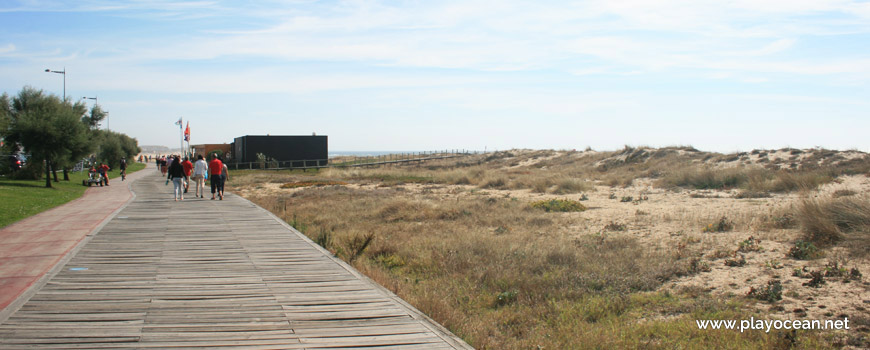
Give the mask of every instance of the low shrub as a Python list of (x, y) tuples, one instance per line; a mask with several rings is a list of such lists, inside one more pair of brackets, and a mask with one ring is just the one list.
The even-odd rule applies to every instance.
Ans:
[(400, 256), (393, 254), (380, 254), (372, 256), (372, 260), (385, 268), (389, 270), (402, 267), (407, 264), (405, 260)]
[(702, 232), (724, 232), (731, 231), (734, 227), (734, 223), (728, 219), (724, 216), (719, 219), (719, 222), (709, 224), (702, 229)]
[(759, 288), (751, 287), (747, 295), (752, 298), (768, 302), (773, 303), (777, 301), (782, 300), (782, 292), (783, 288), (781, 282), (777, 280), (771, 280), (773, 281), (768, 281), (767, 285)]
[(693, 274), (703, 272), (708, 272), (712, 271), (712, 270), (708, 263), (700, 258), (696, 257), (691, 259), (690, 260), (687, 269), (687, 274)]
[(618, 223), (613, 221), (611, 221), (611, 222), (604, 226), (604, 230), (609, 231), (626, 231), (627, 228), (625, 224)]
[(744, 255), (740, 254), (733, 258), (727, 259), (724, 262), (725, 265), (731, 267), (741, 267), (745, 265), (746, 264), (746, 260)]
[(740, 252), (758, 252), (764, 250), (760, 246), (761, 240), (755, 238), (751, 236), (749, 238), (739, 243), (738, 250)]
[(787, 256), (795, 259), (802, 260), (806, 260), (813, 259), (817, 258), (821, 256), (821, 252), (813, 243), (808, 241), (799, 240), (795, 242), (795, 246), (788, 251)]
[(545, 210), (547, 212), (578, 212), (585, 211), (587, 208), (582, 204), (578, 201), (571, 200), (567, 199), (553, 199), (549, 200), (545, 200), (534, 202), (530, 204), (531, 207)]
[(804, 283), (801, 285), (815, 288), (819, 288), (826, 283), (824, 279), (824, 277), (821, 271), (812, 271), (808, 273), (811, 278), (810, 281)]
[(508, 305), (516, 302), (518, 293), (519, 292), (511, 290), (513, 291), (507, 291), (499, 293), (496, 297), (495, 302), (495, 307), (500, 307)]

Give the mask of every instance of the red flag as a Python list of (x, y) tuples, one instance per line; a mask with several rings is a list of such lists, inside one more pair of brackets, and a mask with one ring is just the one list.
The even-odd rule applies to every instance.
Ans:
[(184, 140), (188, 142), (190, 141), (190, 133), (189, 122), (187, 122), (186, 128), (184, 132)]

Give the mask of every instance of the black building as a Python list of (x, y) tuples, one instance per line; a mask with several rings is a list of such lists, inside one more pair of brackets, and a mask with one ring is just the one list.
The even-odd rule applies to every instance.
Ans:
[(328, 143), (327, 136), (300, 136), (278, 135), (247, 135), (235, 138), (232, 146), (233, 152), (233, 161), (237, 163), (250, 163), (258, 161), (257, 154), (261, 153), (272, 160), (278, 161), (282, 163), (289, 162), (283, 166), (298, 167), (315, 165), (320, 166), (326, 166), (328, 161)]

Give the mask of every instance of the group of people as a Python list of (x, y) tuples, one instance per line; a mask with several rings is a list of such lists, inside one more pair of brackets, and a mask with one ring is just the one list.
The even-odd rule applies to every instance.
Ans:
[[(171, 156), (167, 161), (164, 157), (158, 158), (158, 168), (164, 174), (168, 174), (166, 183), (173, 182), (174, 188), (174, 197), (175, 201), (184, 200), (184, 193), (188, 192), (190, 180), (195, 181), (195, 197), (204, 198), (204, 182), (210, 179), (212, 200), (218, 198), (223, 201), (224, 193), (224, 184), (228, 178), (228, 168), (223, 162), (220, 156), (212, 155), (212, 159), (207, 164), (202, 155), (197, 155), (197, 160), (195, 164), (191, 163), (186, 156), (182, 160), (180, 156)], [(164, 168), (159, 167), (161, 158), (170, 164)]]
[(168, 170), (168, 162), (171, 162), (173, 158), (178, 157), (176, 156), (169, 156), (169, 158), (167, 161), (167, 156), (156, 156), (158, 157), (154, 157), (156, 167), (158, 171), (159, 171), (164, 175), (166, 175)]
[(101, 187), (105, 185), (105, 186), (109, 186), (109, 179), (107, 174), (111, 167), (101, 162), (97, 165), (92, 165), (89, 171), (89, 177), (97, 181)]
[[(106, 164), (100, 162), (98, 165), (92, 164), (89, 170), (89, 177), (92, 179), (97, 180), (100, 186), (109, 186), (108, 172), (111, 168)], [(122, 177), (122, 181), (124, 181), (126, 177), (126, 170), (127, 166), (126, 159), (122, 158), (119, 163), (120, 167), (120, 174)]]

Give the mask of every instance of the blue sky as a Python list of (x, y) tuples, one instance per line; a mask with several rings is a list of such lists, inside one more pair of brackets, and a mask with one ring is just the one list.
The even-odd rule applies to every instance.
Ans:
[(0, 2), (0, 90), (14, 95), (26, 84), (59, 95), (63, 92), (62, 76), (43, 72), (47, 68), (67, 71), (66, 91), (69, 98), (98, 97), (100, 105), (110, 112), (109, 127), (137, 138), (142, 145), (178, 146), (177, 118), (190, 122), (193, 143), (224, 143), (244, 134), (328, 134), (331, 149), (353, 151), (396, 150), (545, 148), (550, 149), (615, 149), (627, 145), (692, 145), (699, 149), (726, 152), (756, 148), (811, 147), (870, 150), (870, 2), (830, 0), (644, 1), (326, 1), (6, 1)]

